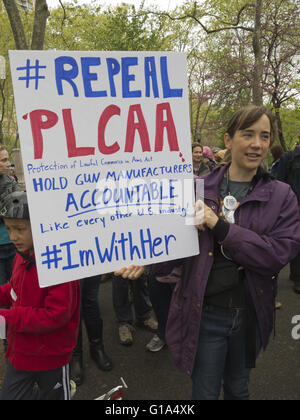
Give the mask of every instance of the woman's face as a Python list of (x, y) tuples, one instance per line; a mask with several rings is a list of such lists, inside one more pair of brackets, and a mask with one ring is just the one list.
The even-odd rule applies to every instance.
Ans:
[(2, 150), (1, 152), (0, 150), (0, 175), (7, 174), (9, 174), (10, 170), (10, 166), (11, 164), (9, 158), (8, 152), (6, 150)]
[(225, 136), (225, 141), (226, 147), (232, 152), (232, 168), (237, 173), (244, 175), (254, 176), (256, 173), (258, 168), (266, 156), (270, 145), (271, 137), (271, 126), (270, 121), (267, 115), (263, 115), (256, 123), (244, 130), (238, 130), (232, 139), (227, 133)]
[(193, 150), (192, 154), (193, 162), (196, 163), (200, 163), (203, 155), (203, 149), (200, 147), (195, 147)]

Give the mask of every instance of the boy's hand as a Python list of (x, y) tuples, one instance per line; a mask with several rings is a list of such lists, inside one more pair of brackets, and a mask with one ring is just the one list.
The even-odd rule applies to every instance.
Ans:
[(122, 268), (122, 269), (115, 272), (114, 275), (116, 276), (120, 276), (125, 279), (133, 280), (137, 280), (138, 279), (143, 275), (145, 271), (145, 267), (138, 266), (134, 265), (131, 266), (127, 268)]

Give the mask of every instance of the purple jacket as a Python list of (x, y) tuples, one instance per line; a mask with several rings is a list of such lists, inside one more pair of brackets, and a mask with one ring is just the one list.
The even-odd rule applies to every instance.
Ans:
[[(230, 226), (229, 232), (223, 243), (230, 253), (234, 260), (245, 268), (245, 277), (253, 300), (257, 315), (263, 347), (266, 349), (274, 324), (274, 316), (275, 298), (277, 290), (277, 277), (282, 268), (300, 252), (300, 216), (296, 197), (288, 185), (272, 179), (261, 178), (254, 189), (241, 204), (235, 214), (236, 224)], [(189, 376), (192, 375), (198, 343), (198, 339), (205, 291), (213, 262), (214, 250), (214, 239), (210, 230), (199, 233), (200, 255), (186, 259), (159, 264), (154, 267), (154, 273), (161, 276), (169, 274), (175, 266), (183, 265), (183, 272), (181, 281), (176, 286), (171, 304), (167, 329), (167, 341), (171, 352), (179, 369)], [(219, 186), (225, 174), (226, 167), (221, 167), (203, 177), (205, 181), (204, 193), (206, 202), (217, 214)]]

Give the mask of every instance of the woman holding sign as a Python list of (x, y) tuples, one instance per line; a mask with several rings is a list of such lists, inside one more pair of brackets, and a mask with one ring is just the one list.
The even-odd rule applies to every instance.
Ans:
[[(229, 123), (225, 138), (226, 148), (231, 151), (231, 162), (204, 176), (204, 196), (197, 203), (200, 255), (186, 259), (159, 264), (151, 268), (156, 276), (168, 275), (176, 266), (183, 266), (182, 278), (174, 292), (168, 320), (167, 342), (178, 367), (193, 379), (193, 400), (218, 400), (223, 383), (225, 400), (249, 400), (248, 387), (251, 369), (255, 367), (256, 359), (261, 348), (266, 349), (274, 324), (274, 303), (277, 290), (277, 277), (282, 268), (300, 252), (300, 219), (296, 197), (289, 186), (275, 180), (261, 168), (261, 164), (275, 138), (276, 132), (273, 115), (266, 108), (251, 106), (236, 112)], [(137, 267), (120, 270), (119, 274), (136, 278), (143, 270)]]

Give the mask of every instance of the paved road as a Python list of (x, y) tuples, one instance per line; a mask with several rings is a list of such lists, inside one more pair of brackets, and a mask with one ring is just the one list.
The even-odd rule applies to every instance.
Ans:
[[(111, 372), (105, 373), (99, 371), (89, 357), (87, 344), (85, 336), (85, 358), (86, 378), (85, 383), (79, 388), (75, 400), (92, 400), (118, 384), (121, 376), (126, 380), (129, 388), (126, 395), (126, 400), (189, 400), (191, 393), (191, 385), (189, 380), (175, 368), (167, 348), (156, 354), (151, 354), (145, 350), (145, 346), (152, 336), (149, 332), (138, 329), (135, 334), (135, 340), (133, 346), (128, 348), (120, 345), (118, 338), (118, 331), (112, 306), (111, 282), (101, 284), (100, 293), (100, 303), (105, 326), (105, 346), (108, 354), (113, 358), (114, 368)], [(253, 400), (300, 400), (300, 341), (294, 341), (291, 336), (292, 325), (291, 320), (296, 315), (300, 315), (300, 297), (293, 293), (288, 276), (288, 270), (284, 269), (280, 277), (279, 299), (283, 304), (283, 308), (277, 312), (276, 335), (275, 341), (272, 339), (267, 352), (261, 355), (259, 359), (257, 369), (253, 371), (251, 383), (251, 394)], [(3, 376), (4, 368), (3, 357), (0, 356), (0, 375)]]
[[(86, 369), (86, 380), (83, 386), (78, 390), (77, 399), (89, 399), (94, 398), (117, 384), (120, 376), (124, 377), (129, 387), (126, 400), (189, 400), (191, 393), (191, 385), (189, 380), (175, 368), (171, 357), (167, 349), (155, 354), (151, 354), (145, 350), (145, 345), (151, 339), (152, 334), (146, 331), (137, 329), (133, 346), (129, 348), (119, 345), (117, 328), (112, 307), (111, 290), (111, 283), (101, 284), (100, 295), (100, 303), (105, 324), (105, 346), (114, 363), (113, 371), (106, 373), (98, 371), (87, 355), (85, 359)], [(253, 371), (251, 383), (251, 392), (253, 400), (300, 400), (300, 341), (294, 341), (291, 336), (292, 325), (291, 321), (294, 316), (300, 313), (300, 297), (291, 290), (291, 283), (288, 279), (288, 268), (281, 273), (278, 299), (283, 303), (283, 308), (277, 312), (276, 333), (275, 341), (272, 339), (267, 352), (261, 355), (259, 359), (257, 369)]]

